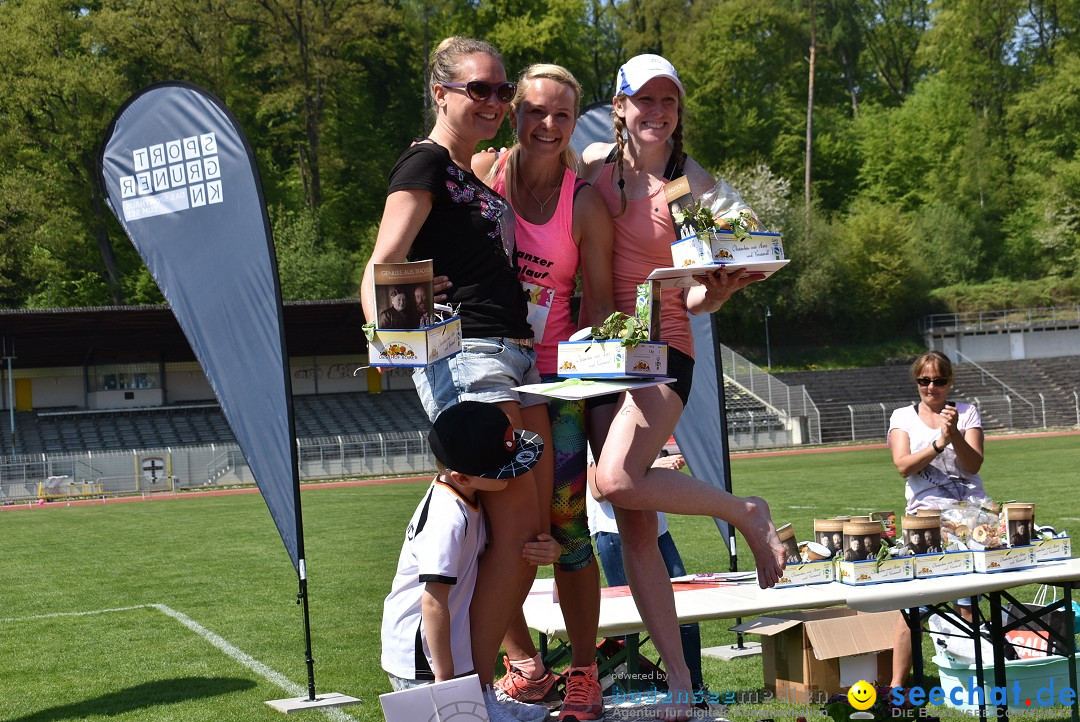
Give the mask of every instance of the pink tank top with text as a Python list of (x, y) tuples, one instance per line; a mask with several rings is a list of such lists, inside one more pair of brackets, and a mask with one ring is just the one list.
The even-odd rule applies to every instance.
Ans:
[[(567, 168), (564, 173), (555, 212), (549, 222), (539, 225), (530, 223), (515, 212), (516, 236), (515, 261), (520, 279), (528, 295), (529, 320), (536, 338), (537, 367), (541, 374), (555, 374), (557, 365), (557, 342), (567, 340), (576, 329), (570, 312), (570, 299), (575, 289), (575, 277), (579, 263), (579, 249), (572, 236), (573, 209), (576, 175)], [(505, 196), (505, 183), (501, 166), (492, 189)]]

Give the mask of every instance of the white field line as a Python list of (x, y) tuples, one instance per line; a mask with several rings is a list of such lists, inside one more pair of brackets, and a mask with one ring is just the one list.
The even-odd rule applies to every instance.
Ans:
[[(11, 623), (65, 617), (77, 617), (131, 611), (147, 608), (155, 609), (174, 619), (198, 635), (233, 659), (283, 690), (289, 695), (295, 697), (306, 697), (307, 691), (306, 687), (293, 682), (283, 675), (247, 654), (217, 634), (204, 627), (190, 617), (163, 604), (148, 604), (134, 606), (77, 612), (52, 613), (15, 618), (0, 618), (0, 623)], [(328, 717), (336, 722), (356, 722), (356, 720), (338, 708), (318, 708)]]

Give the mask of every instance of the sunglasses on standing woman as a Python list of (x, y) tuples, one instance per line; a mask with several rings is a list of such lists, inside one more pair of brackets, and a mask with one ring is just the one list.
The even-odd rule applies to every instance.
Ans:
[(464, 88), (468, 97), (474, 101), (481, 102), (485, 101), (494, 93), (498, 101), (502, 103), (508, 103), (513, 100), (517, 87), (516, 83), (506, 82), (496, 84), (480, 81), (471, 81), (467, 82), (454, 82), (440, 83), (443, 87), (460, 89)]
[(938, 387), (944, 386), (949, 383), (949, 379), (942, 377), (919, 377), (915, 380), (920, 387), (927, 387), (932, 383)]

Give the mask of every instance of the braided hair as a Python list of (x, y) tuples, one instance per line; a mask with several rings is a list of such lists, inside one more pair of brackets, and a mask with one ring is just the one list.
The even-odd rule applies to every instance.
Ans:
[[(613, 217), (618, 218), (625, 212), (627, 201), (625, 190), (624, 169), (624, 158), (627, 141), (626, 139), (627, 131), (624, 119), (619, 115), (613, 106), (612, 113), (616, 151), (615, 161), (617, 166), (618, 178), (617, 184), (620, 192), (620, 209)], [(686, 155), (683, 149), (683, 123), (685, 103), (680, 93), (678, 104), (678, 120), (671, 137), (673, 147), (672, 156), (680, 160), (679, 167), (683, 165)], [(620, 101), (624, 101), (628, 97), (625, 93), (621, 93), (617, 96)]]

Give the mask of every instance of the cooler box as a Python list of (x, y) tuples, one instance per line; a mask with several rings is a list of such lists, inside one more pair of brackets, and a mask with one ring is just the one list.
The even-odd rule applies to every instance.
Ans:
[[(1030, 710), (1049, 705), (1061, 706), (1061, 691), (1070, 687), (1069, 679), (1068, 658), (1060, 656), (1044, 657), (1006, 661), (1006, 705), (1015, 710)], [(939, 670), (941, 687), (944, 691), (944, 705), (968, 711), (978, 709), (978, 696), (971, 696), (969, 686), (973, 677), (977, 679), (976, 665), (953, 660), (936, 654), (932, 660)], [(987, 663), (984, 667), (984, 698), (989, 709), (996, 706), (990, 693), (994, 685), (994, 667)], [(951, 698), (953, 689), (958, 689), (955, 696), (963, 702), (959, 705)], [(1014, 691), (1014, 682), (1019, 682), (1019, 694)], [(1026, 705), (1026, 700), (1031, 700), (1031, 706)], [(1080, 658), (1078, 661), (1078, 672), (1080, 672)]]

